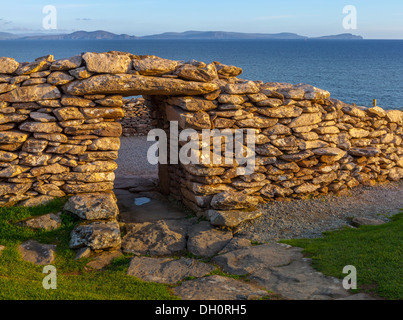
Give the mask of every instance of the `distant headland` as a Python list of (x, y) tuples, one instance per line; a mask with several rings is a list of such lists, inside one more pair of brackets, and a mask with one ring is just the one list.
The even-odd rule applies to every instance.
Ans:
[(98, 30), (96, 31), (78, 31), (67, 34), (39, 34), (31, 35), (27, 34), (23, 35), (4, 32), (0, 32), (0, 40), (144, 40), (148, 39), (153, 40), (223, 40), (227, 39), (240, 40), (321, 40), (363, 40), (362, 36), (347, 33), (335, 35), (330, 35), (319, 37), (310, 37), (299, 35), (295, 33), (285, 33), (287, 32), (270, 34), (266, 33), (244, 33), (236, 32), (214, 31), (188, 31), (179, 33), (175, 32), (168, 32), (160, 34), (141, 36), (137, 36), (125, 34), (116, 34), (106, 31)]

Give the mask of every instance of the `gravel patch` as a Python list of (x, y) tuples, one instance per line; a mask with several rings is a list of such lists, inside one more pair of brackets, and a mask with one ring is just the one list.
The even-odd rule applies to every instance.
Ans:
[(372, 187), (360, 186), (355, 188), (347, 195), (338, 197), (333, 195), (329, 195), (307, 200), (294, 200), (287, 202), (273, 202), (259, 206), (263, 212), (262, 216), (252, 221), (246, 222), (239, 226), (237, 236), (244, 237), (257, 242), (271, 242), (283, 239), (304, 238), (312, 238), (321, 237), (323, 232), (338, 229), (344, 226), (350, 226), (350, 220), (354, 217), (363, 217), (380, 219), (386, 222), (390, 221), (389, 217), (399, 212), (403, 207), (403, 181), (379, 185)]
[(147, 157), (147, 152), (150, 146), (156, 143), (154, 141), (148, 142), (146, 136), (136, 136), (132, 137), (120, 137), (121, 146), (119, 152), (118, 159), (115, 161), (118, 165), (118, 169), (115, 171), (116, 177), (123, 177), (138, 176), (154, 178), (158, 178), (158, 165), (152, 165), (148, 162)]

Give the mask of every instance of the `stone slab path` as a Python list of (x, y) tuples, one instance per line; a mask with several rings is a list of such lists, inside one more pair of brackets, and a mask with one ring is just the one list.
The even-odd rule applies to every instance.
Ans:
[[(170, 285), (174, 294), (185, 300), (223, 300), (263, 299), (332, 300), (339, 299), (358, 300), (373, 299), (365, 294), (352, 294), (343, 288), (341, 280), (324, 275), (311, 267), (311, 259), (303, 257), (302, 249), (274, 242), (253, 245), (251, 239), (225, 228), (216, 227), (207, 222), (191, 216), (177, 207), (164, 196), (158, 193), (150, 182), (147, 191), (135, 189), (129, 179), (118, 181), (119, 189), (115, 189), (117, 198), (127, 200), (129, 196), (133, 199), (141, 195), (153, 202), (154, 207), (144, 210), (139, 209), (150, 202), (141, 203), (137, 205), (126, 203), (129, 209), (126, 214), (119, 216), (119, 227), (123, 234), (121, 250), (106, 251), (94, 254), (87, 248), (76, 253), (78, 258), (91, 256), (91, 261), (86, 265), (90, 269), (102, 269), (124, 253), (133, 254), (128, 269), (127, 274), (145, 281), (162, 283)], [(23, 260), (42, 265), (54, 263), (56, 246), (43, 244), (30, 240), (20, 244), (19, 249)], [(59, 222), (59, 215), (45, 216), (24, 221), (24, 226), (36, 228), (52, 229), (55, 222)], [(381, 224), (381, 220), (357, 219), (356, 224)], [(164, 209), (158, 212), (155, 202)], [(70, 209), (81, 210), (81, 206)], [(0, 245), (0, 252), (5, 247)]]
[[(130, 178), (118, 179), (115, 191), (121, 211), (119, 219), (124, 231), (122, 242), (122, 252), (136, 255), (131, 260), (127, 274), (145, 281), (162, 283), (172, 285), (174, 294), (185, 300), (207, 300), (226, 299), (230, 300), (271, 298), (307, 300), (316, 299), (324, 300), (343, 299), (372, 299), (365, 294), (353, 295), (342, 287), (342, 281), (333, 277), (327, 277), (312, 268), (310, 259), (305, 258), (301, 253), (302, 249), (272, 242), (259, 245), (252, 245), (251, 240), (226, 228), (214, 227), (207, 221), (201, 221), (175, 206), (168, 199), (151, 188), (152, 184), (147, 192), (134, 190), (132, 186), (139, 183), (138, 179), (131, 184)], [(133, 200), (140, 196), (147, 198), (151, 201), (135, 205)]]
[[(302, 249), (280, 244), (273, 244), (251, 245), (249, 240), (238, 238), (226, 239), (225, 243), (216, 233), (229, 233), (210, 227), (208, 231), (204, 222), (198, 222), (189, 226), (188, 230), (204, 230), (196, 235), (201, 237), (194, 242), (205, 250), (204, 244), (209, 240), (213, 251), (198, 251), (200, 257), (194, 258), (178, 258), (174, 253), (161, 257), (158, 253), (162, 252), (160, 247), (159, 251), (151, 250), (147, 251), (151, 256), (136, 256), (132, 258), (127, 274), (143, 280), (175, 285), (174, 293), (183, 299), (199, 299), (203, 300), (226, 299), (234, 300), (241, 299), (256, 299), (269, 296), (275, 293), (282, 299), (315, 300), (352, 299), (352, 294), (343, 288), (341, 280), (323, 275), (312, 268), (310, 259), (304, 258), (301, 253)], [(155, 226), (152, 233), (160, 233), (160, 245), (166, 242), (170, 248), (169, 239), (175, 239), (158, 227), (164, 221), (154, 222)], [(192, 241), (189, 235), (185, 236), (186, 227), (175, 232), (182, 232), (183, 238), (187, 238), (187, 248)], [(372, 299), (366, 295), (359, 295), (360, 299)], [(154, 248), (155, 244), (150, 240), (149, 244)], [(186, 252), (186, 248), (181, 247), (182, 253)], [(127, 237), (135, 236), (131, 233)], [(150, 237), (155, 239), (155, 234)], [(125, 250), (125, 242), (122, 249)], [(141, 233), (143, 237), (147, 234)], [(249, 245), (245, 245), (246, 240)]]

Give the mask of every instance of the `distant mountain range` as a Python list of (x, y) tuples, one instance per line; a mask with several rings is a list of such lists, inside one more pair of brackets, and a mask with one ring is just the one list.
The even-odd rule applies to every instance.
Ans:
[(278, 33), (274, 34), (256, 33), (243, 33), (235, 32), (213, 31), (188, 31), (180, 33), (170, 32), (160, 34), (138, 37), (125, 34), (116, 34), (101, 30), (89, 32), (85, 31), (78, 31), (68, 34), (53, 34), (19, 35), (4, 32), (0, 32), (0, 40), (140, 40), (144, 39), (167, 40), (213, 40), (218, 39), (222, 40), (227, 39), (240, 39), (238, 40), (248, 39), (252, 40), (279, 39), (322, 40), (360, 40), (364, 38), (362, 36), (354, 35), (348, 33), (336, 35), (331, 35), (319, 37), (309, 37), (303, 36), (293, 33)]

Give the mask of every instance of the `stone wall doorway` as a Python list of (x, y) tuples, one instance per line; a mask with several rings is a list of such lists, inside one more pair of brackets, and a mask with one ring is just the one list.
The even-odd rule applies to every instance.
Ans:
[(169, 191), (169, 178), (167, 165), (158, 165), (150, 164), (147, 158), (148, 149), (156, 142), (147, 140), (147, 135), (132, 135), (120, 137), (120, 147), (118, 159), (115, 160), (119, 167), (115, 172), (115, 185), (114, 192), (116, 196), (119, 209), (119, 220), (122, 222), (147, 222), (165, 219), (178, 219), (186, 217), (189, 213), (187, 208), (171, 197)]

